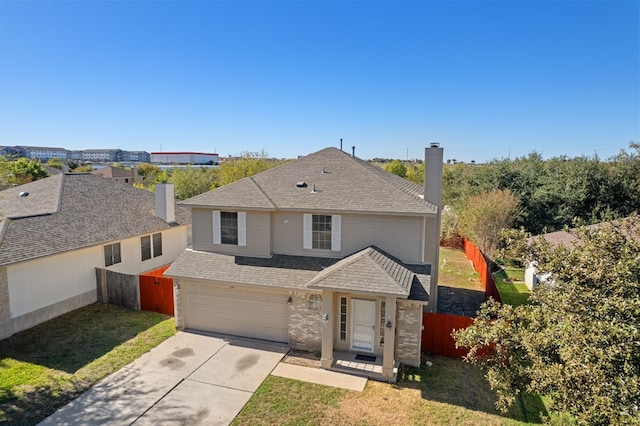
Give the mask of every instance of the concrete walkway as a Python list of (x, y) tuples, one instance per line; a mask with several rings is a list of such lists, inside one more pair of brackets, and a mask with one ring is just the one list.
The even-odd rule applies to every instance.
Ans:
[(280, 362), (276, 367), (271, 374), (277, 376), (287, 378), (328, 386), (336, 387), (349, 390), (362, 392), (367, 382), (366, 378), (355, 376), (327, 370), (316, 368), (297, 365)]
[(154, 425), (158, 424), (169, 425), (199, 424), (226, 425), (231, 422), (289, 349), (287, 345), (220, 335), (214, 336), (180, 332), (132, 363), (104, 379), (95, 386), (42, 422), (41, 425)]

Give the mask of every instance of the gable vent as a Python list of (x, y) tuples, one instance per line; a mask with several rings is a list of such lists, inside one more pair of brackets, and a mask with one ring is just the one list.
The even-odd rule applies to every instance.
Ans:
[(306, 188), (307, 186), (306, 182), (302, 181), (300, 181), (296, 183), (296, 187), (301, 188)]

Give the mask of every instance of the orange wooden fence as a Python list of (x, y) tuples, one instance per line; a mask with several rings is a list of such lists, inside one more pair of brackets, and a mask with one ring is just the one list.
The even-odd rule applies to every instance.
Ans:
[(464, 241), (464, 248), (467, 258), (471, 260), (476, 270), (480, 276), (483, 289), (487, 297), (492, 297), (496, 300), (502, 303), (502, 300), (496, 286), (489, 266), (482, 252), (472, 243), (466, 239)]
[(438, 355), (456, 358), (462, 358), (468, 353), (468, 348), (455, 348), (455, 341), (451, 335), (452, 330), (465, 328), (473, 323), (473, 318), (464, 316), (434, 313), (423, 313), (422, 351), (433, 353)]
[(158, 312), (174, 316), (173, 281), (171, 278), (164, 278), (164, 272), (170, 266), (168, 265), (158, 269), (144, 273), (139, 276), (140, 294), (140, 308), (141, 310)]

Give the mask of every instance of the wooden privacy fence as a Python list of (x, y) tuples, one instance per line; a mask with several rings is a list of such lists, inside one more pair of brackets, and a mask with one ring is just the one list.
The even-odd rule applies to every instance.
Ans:
[(164, 277), (164, 273), (169, 266), (169, 264), (158, 269), (144, 273), (139, 276), (140, 296), (141, 309), (147, 311), (151, 311), (163, 313), (169, 315), (174, 315), (173, 279)]
[(476, 270), (480, 276), (483, 289), (487, 297), (492, 297), (496, 300), (502, 303), (502, 300), (496, 286), (489, 266), (482, 252), (472, 243), (468, 240), (464, 238), (464, 248), (467, 258), (471, 260)]
[(108, 303), (136, 310), (140, 310), (140, 297), (138, 280), (138, 276), (116, 272), (101, 268), (96, 268), (96, 275), (98, 302), (104, 303)]
[(462, 329), (467, 327), (473, 323), (473, 318), (464, 316), (434, 313), (423, 313), (422, 351), (444, 356), (456, 358), (462, 358), (468, 353), (468, 348), (455, 348), (455, 341), (451, 334), (453, 330)]

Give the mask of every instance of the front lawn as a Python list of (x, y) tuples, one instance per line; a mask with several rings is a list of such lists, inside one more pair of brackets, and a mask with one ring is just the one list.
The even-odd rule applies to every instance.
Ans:
[(271, 376), (262, 385), (234, 421), (232, 425), (269, 425), (273, 424), (306, 425), (336, 424), (350, 425), (516, 425), (541, 423), (547, 412), (539, 398), (530, 395), (519, 401), (508, 414), (502, 414), (495, 410), (495, 396), (478, 368), (460, 360), (430, 355), (427, 360), (434, 364), (430, 367), (402, 369), (397, 385), (369, 381), (363, 392), (350, 391)]
[(77, 310), (0, 341), (0, 423), (31, 425), (37, 423), (76, 397), (98, 381), (139, 357), (175, 333), (174, 320), (168, 316), (151, 312), (134, 311), (111, 305), (95, 304)]

